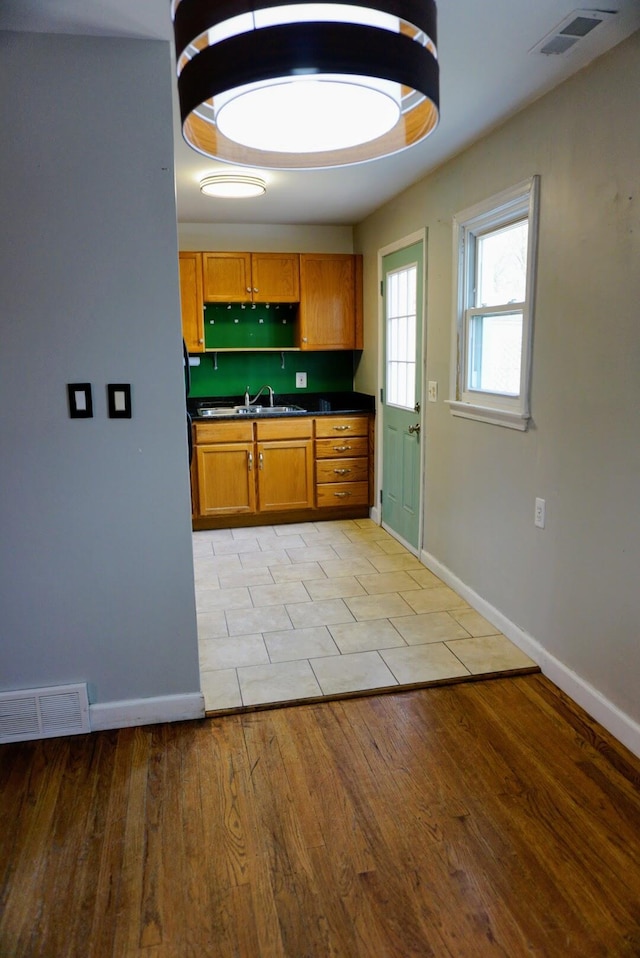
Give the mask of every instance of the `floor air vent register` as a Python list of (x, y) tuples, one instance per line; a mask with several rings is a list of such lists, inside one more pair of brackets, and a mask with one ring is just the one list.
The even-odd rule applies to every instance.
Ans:
[(0, 693), (0, 743), (14, 742), (84, 733), (91, 731), (89, 719), (89, 708), (86, 684), (77, 684)]

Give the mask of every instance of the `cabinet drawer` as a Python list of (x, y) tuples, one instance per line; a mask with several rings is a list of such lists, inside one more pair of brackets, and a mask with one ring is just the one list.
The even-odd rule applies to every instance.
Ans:
[(316, 491), (318, 508), (327, 507), (363, 505), (368, 505), (368, 482), (344, 482), (342, 483), (329, 483), (317, 485)]
[(368, 475), (368, 459), (363, 458), (350, 458), (338, 460), (319, 460), (316, 465), (316, 483), (326, 483), (367, 481)]
[(368, 437), (364, 436), (360, 437), (339, 437), (328, 439), (316, 439), (316, 458), (321, 459), (327, 459), (364, 457), (368, 457)]
[(368, 417), (364, 416), (355, 416), (353, 417), (325, 417), (316, 419), (316, 437), (321, 438), (355, 436), (368, 436), (369, 422)]
[(271, 440), (295, 438), (311, 438), (312, 432), (312, 418), (307, 418), (299, 417), (297, 418), (284, 418), (265, 420), (260, 420), (256, 422), (256, 436), (258, 440)]
[(253, 421), (226, 421), (214, 423), (204, 423), (198, 422), (194, 424), (195, 438), (196, 445), (215, 442), (248, 442), (253, 440)]

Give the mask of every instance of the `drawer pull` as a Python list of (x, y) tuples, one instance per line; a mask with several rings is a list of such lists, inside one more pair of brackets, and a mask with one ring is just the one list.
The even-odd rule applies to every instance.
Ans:
[(344, 498), (348, 497), (352, 494), (351, 493), (347, 491), (339, 491), (341, 492), (336, 492), (335, 491), (334, 496), (338, 498)]
[(333, 470), (335, 474), (343, 476), (348, 474), (352, 471), (351, 470), (350, 468), (336, 468)]
[(339, 431), (345, 431), (350, 430), (351, 426), (347, 424), (343, 424), (339, 425), (334, 425), (334, 430)]
[(334, 451), (339, 452), (343, 452), (351, 450), (352, 447), (349, 445), (342, 445), (340, 446), (335, 446), (333, 447)]

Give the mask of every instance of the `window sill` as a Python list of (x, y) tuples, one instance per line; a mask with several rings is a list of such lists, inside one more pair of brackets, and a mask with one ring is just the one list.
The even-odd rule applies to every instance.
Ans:
[(452, 415), (463, 418), (479, 421), (522, 431), (527, 431), (530, 417), (528, 414), (502, 409), (487, 407), (454, 400), (450, 400), (445, 402), (450, 408)]

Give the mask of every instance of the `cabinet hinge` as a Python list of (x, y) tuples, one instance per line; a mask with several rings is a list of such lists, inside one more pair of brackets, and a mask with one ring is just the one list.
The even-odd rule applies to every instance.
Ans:
[(382, 506), (383, 498), (383, 491), (381, 488), (380, 493), (380, 503)]
[(382, 279), (380, 282), (380, 295), (383, 296), (384, 294), (384, 282)]
[(383, 404), (384, 402), (384, 390), (382, 387), (380, 390), (380, 403)]

